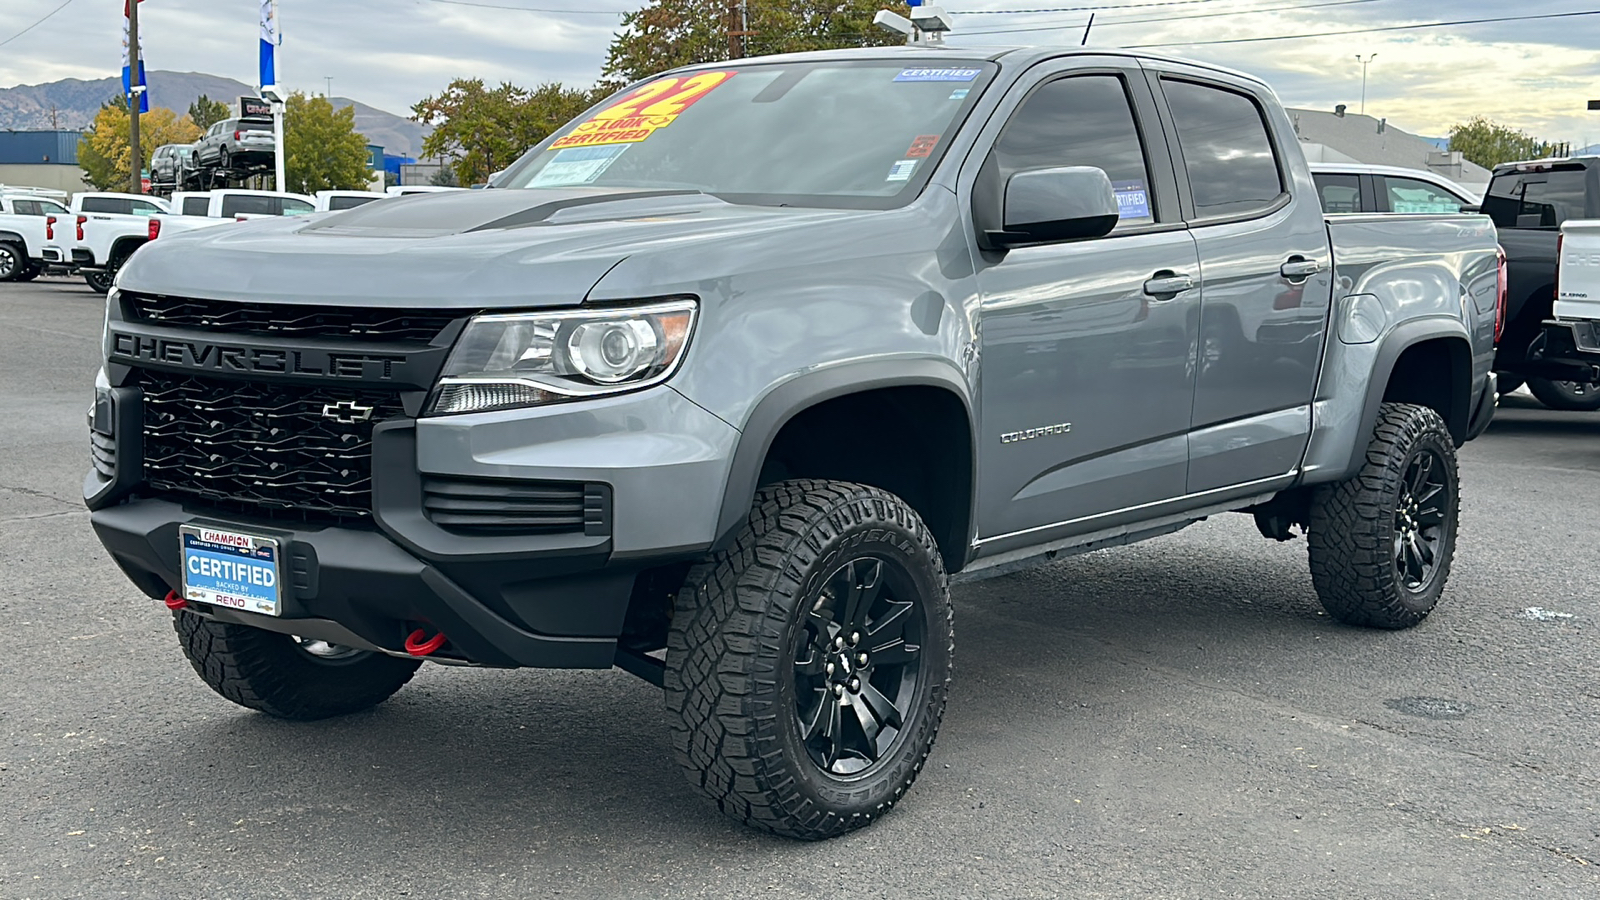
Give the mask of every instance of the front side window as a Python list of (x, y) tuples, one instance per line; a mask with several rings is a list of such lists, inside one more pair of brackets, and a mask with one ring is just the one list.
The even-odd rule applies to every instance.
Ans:
[(315, 211), (315, 205), (295, 198), (281, 198), (281, 215), (291, 215), (289, 216), (309, 214)]
[(35, 202), (40, 209), (40, 214), (47, 215), (59, 215), (63, 216), (71, 214), (66, 207), (53, 201), (45, 200), (40, 200)]
[(1512, 172), (1497, 176), (1492, 180), (1482, 207), (1498, 228), (1557, 228), (1570, 218), (1584, 218), (1586, 214), (1585, 199), (1588, 173), (1582, 165), (1551, 168), (1545, 171)]
[(957, 58), (930, 62), (890, 61), (737, 64), (657, 78), (616, 97), (555, 133), (515, 164), (496, 184), (511, 189), (594, 187), (701, 191), (732, 202), (778, 206), (889, 208), (906, 203), (919, 192), (950, 139), (995, 69), (992, 63)]
[(1163, 88), (1175, 124), (1193, 198), (1197, 218), (1243, 215), (1270, 207), (1284, 191), (1281, 173), (1262, 112), (1255, 99), (1231, 90), (1179, 80), (1163, 80)]
[(154, 214), (162, 212), (161, 208), (147, 201), (129, 200), (129, 204), (131, 213), (142, 215), (145, 214)]
[(1380, 176), (1383, 192), (1387, 199), (1389, 211), (1396, 213), (1459, 213), (1463, 206), (1471, 206), (1468, 200), (1451, 193), (1442, 187), (1421, 180), (1392, 176)]
[(1325, 213), (1355, 213), (1361, 211), (1360, 194), (1360, 177), (1355, 175), (1324, 173), (1314, 173), (1313, 177), (1318, 189), (1322, 207)]
[(1030, 94), (1007, 123), (986, 165), (993, 167), (997, 187), (1015, 173), (1031, 169), (1074, 166), (1102, 168), (1112, 182), (1121, 214), (1118, 227), (1153, 223), (1155, 214), (1144, 150), (1124, 82), (1116, 75), (1086, 75), (1069, 77), (1046, 83)]

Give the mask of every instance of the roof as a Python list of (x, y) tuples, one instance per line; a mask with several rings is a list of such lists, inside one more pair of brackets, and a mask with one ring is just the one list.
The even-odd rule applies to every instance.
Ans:
[(1341, 116), (1336, 113), (1290, 107), (1288, 113), (1302, 142), (1321, 144), (1363, 164), (1394, 166), (1407, 169), (1432, 171), (1464, 184), (1483, 184), (1489, 181), (1491, 174), (1489, 170), (1465, 160), (1438, 163), (1440, 149), (1434, 142), (1409, 133), (1379, 118), (1348, 112)]

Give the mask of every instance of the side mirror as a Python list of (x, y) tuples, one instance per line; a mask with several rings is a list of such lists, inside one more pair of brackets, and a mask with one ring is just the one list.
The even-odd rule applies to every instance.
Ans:
[(1102, 169), (1091, 167), (1057, 167), (1022, 171), (1010, 176), (1005, 185), (1002, 212), (1002, 229), (986, 231), (986, 237), (997, 247), (1007, 248), (1018, 245), (1056, 242), (1103, 236), (1115, 228), (1121, 216), (1111, 180)]

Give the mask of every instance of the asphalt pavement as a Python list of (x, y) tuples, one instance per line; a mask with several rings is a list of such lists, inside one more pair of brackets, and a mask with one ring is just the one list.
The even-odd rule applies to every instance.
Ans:
[(103, 301), (76, 280), (0, 286), (0, 898), (937, 897), (1600, 897), (1600, 591), (1595, 586), (1600, 495), (1600, 414), (1557, 413), (1508, 397), (1487, 435), (1462, 450), (1463, 514), (1455, 567), (1440, 607), (1420, 628), (1394, 634), (1341, 627), (1320, 612), (1307, 572), (1305, 542), (1269, 543), (1245, 516), (1221, 516), (1174, 535), (956, 589), (956, 685), (931, 763), (902, 805), (875, 826), (834, 841), (809, 845), (755, 834), (724, 818), (692, 791), (671, 760), (660, 692), (623, 672), (474, 671), (430, 666), (381, 708), (337, 721), (287, 724), (232, 706), (202, 685), (180, 653), (166, 609), (132, 589), (99, 547), (79, 498)]

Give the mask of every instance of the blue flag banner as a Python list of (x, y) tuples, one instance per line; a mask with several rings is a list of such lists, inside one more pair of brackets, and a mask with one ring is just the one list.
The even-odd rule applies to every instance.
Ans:
[[(123, 96), (128, 97), (132, 95), (134, 83), (143, 88), (147, 85), (145, 77), (145, 63), (142, 44), (142, 33), (140, 37), (139, 56), (139, 76), (136, 83), (131, 79), (129, 46), (130, 40), (130, 26), (125, 4), (125, 16), (123, 24), (122, 47), (122, 76)], [(139, 113), (149, 113), (149, 100), (147, 91), (140, 91), (139, 96)]]
[(277, 85), (275, 66), (275, 49), (281, 39), (276, 18), (274, 0), (260, 0), (260, 49), (259, 86)]

